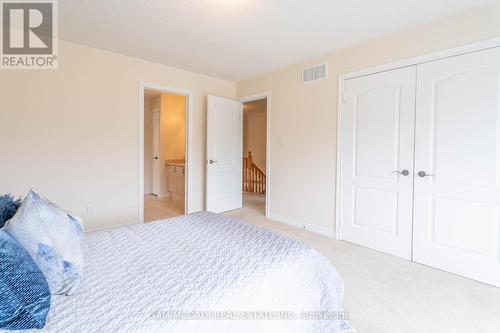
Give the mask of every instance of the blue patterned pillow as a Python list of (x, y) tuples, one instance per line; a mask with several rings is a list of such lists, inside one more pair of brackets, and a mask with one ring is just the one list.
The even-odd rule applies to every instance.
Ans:
[(7, 194), (5, 195), (0, 196), (0, 228), (11, 218), (14, 216), (17, 210), (21, 204), (21, 199), (15, 200), (13, 196), (9, 194)]
[(4, 231), (0, 229), (0, 293), (1, 297), (0, 306), (0, 329), (17, 330), (44, 328), (50, 307), (51, 294), (46, 280), (44, 276), (30, 256), (18, 243), (14, 238)]
[(53, 203), (34, 192), (30, 191), (15, 215), (5, 225), (4, 230), (15, 238), (31, 256), (45, 276), (52, 294), (72, 294), (79, 286), (83, 270), (83, 241), (84, 233), (82, 224), (80, 219), (68, 213)]

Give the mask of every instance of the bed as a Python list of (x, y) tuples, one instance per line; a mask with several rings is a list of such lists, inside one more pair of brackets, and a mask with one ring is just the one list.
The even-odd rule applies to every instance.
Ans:
[(338, 273), (326, 258), (308, 246), (282, 236), (272, 231), (254, 226), (233, 218), (206, 212), (193, 214), (142, 225), (133, 225), (87, 234), (84, 246), (85, 270), (82, 285), (74, 296), (53, 296), (51, 307), (46, 327), (38, 332), (102, 333), (107, 332), (183, 332), (319, 332), (324, 333), (351, 332), (352, 328), (342, 315), (343, 283)]

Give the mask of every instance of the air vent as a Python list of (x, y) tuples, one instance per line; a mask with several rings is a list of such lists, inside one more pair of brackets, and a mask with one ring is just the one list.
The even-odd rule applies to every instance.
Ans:
[(316, 81), (321, 80), (327, 79), (327, 63), (323, 63), (321, 64), (315, 65), (311, 67), (307, 68), (303, 70), (303, 83), (308, 83)]

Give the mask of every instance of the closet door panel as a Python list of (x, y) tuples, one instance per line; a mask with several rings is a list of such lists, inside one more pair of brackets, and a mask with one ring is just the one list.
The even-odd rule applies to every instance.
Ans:
[(415, 261), (491, 284), (500, 286), (500, 47), (420, 65), (417, 69), (417, 120), (416, 124), (415, 179), (414, 249), (413, 257)]
[[(414, 134), (415, 80), (415, 66), (347, 80), (345, 86), (342, 129), (341, 198), (340, 216), (342, 223), (341, 233), (344, 240), (408, 259), (411, 257), (412, 182)], [(407, 170), (404, 175), (394, 172)]]

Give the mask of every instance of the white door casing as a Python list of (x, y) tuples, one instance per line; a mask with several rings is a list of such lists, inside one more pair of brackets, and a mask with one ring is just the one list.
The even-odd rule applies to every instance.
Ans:
[(138, 202), (137, 219), (138, 223), (144, 223), (144, 185), (145, 157), (144, 146), (145, 142), (144, 129), (145, 122), (144, 103), (144, 94), (146, 89), (185, 96), (187, 100), (186, 121), (186, 129), (185, 138), (186, 142), (185, 169), (185, 213), (188, 214), (198, 211), (203, 210), (203, 206), (198, 202), (194, 200), (194, 195), (193, 162), (194, 148), (193, 131), (194, 119), (193, 115), (194, 105), (194, 92), (181, 88), (165, 86), (154, 83), (139, 81), (138, 84), (138, 145), (137, 149), (138, 153), (138, 185), (137, 198)]
[(242, 103), (229, 99), (213, 96), (208, 96), (207, 101), (207, 160), (206, 209), (212, 212), (219, 213), (243, 207), (242, 206)]
[[(342, 223), (342, 239), (407, 259), (411, 259), (413, 162), (415, 93), (415, 66), (347, 80), (345, 83), (342, 125), (341, 196), (340, 216)], [(405, 170), (405, 175), (398, 173)]]
[(415, 201), (413, 257), (415, 261), (500, 287), (500, 47), (418, 65), (415, 164), (415, 173), (422, 171), (430, 175), (423, 177), (415, 175)]

